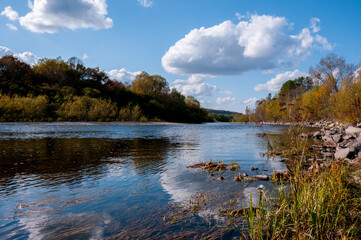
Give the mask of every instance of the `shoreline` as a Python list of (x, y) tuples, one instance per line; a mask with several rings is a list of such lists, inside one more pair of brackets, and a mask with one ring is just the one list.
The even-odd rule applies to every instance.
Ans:
[(135, 121), (124, 122), (120, 121), (105, 122), (87, 121), (81, 122), (83, 121), (70, 122), (72, 121), (54, 121), (50, 122), (0, 122), (0, 126), (3, 125), (16, 125), (21, 124), (38, 125), (55, 126), (53, 125), (64, 126), (93, 126), (104, 125), (125, 126), (153, 126), (162, 125), (160, 126), (174, 125), (193, 124), (191, 123), (182, 123), (168, 122), (162, 121), (158, 122), (154, 121), (145, 122)]
[(261, 125), (280, 126), (300, 126), (314, 128), (321, 128), (326, 127), (332, 124), (342, 126), (358, 126), (348, 123), (341, 123), (334, 121), (328, 121), (322, 120), (324, 121), (312, 122), (234, 122), (237, 123), (242, 124)]

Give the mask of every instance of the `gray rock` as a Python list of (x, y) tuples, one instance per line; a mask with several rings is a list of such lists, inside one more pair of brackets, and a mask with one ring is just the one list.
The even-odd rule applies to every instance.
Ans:
[(343, 138), (345, 140), (347, 140), (353, 138), (351, 135), (344, 135)]
[(345, 131), (347, 135), (350, 135), (356, 138), (360, 135), (361, 131), (361, 128), (354, 127), (350, 126), (351, 127), (348, 127)]
[(332, 157), (333, 154), (329, 152), (322, 152), (320, 153), (326, 157)]
[(324, 135), (329, 137), (334, 134), (333, 133), (333, 132), (328, 130), (324, 132)]
[(331, 136), (333, 140), (335, 143), (339, 143), (341, 141), (342, 137), (342, 135), (340, 134), (336, 134)]
[(356, 148), (361, 148), (361, 140), (356, 139), (354, 142), (355, 143), (351, 146), (354, 146)]
[(300, 136), (302, 138), (308, 138), (308, 135), (305, 133), (301, 133)]
[(335, 159), (339, 160), (343, 160), (343, 159), (347, 158), (350, 153), (350, 149), (348, 148), (341, 148), (343, 149), (338, 149), (340, 150), (336, 151), (335, 155)]
[(334, 143), (334, 142), (333, 138), (329, 135), (326, 135), (322, 137), (322, 140), (327, 143)]
[(338, 145), (342, 148), (345, 148), (353, 146), (356, 142), (357, 141), (352, 138), (345, 140)]
[(313, 133), (312, 138), (320, 139), (321, 137), (322, 136), (320, 131), (316, 131), (318, 132)]

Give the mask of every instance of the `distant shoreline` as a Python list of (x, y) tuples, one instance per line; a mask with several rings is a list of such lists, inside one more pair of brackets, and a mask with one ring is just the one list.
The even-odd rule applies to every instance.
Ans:
[(70, 125), (77, 126), (87, 126), (108, 125), (129, 126), (146, 126), (167, 125), (181, 125), (186, 124), (188, 123), (183, 123), (165, 122), (161, 121), (161, 122), (152, 121), (146, 122), (142, 122), (132, 121), (126, 122), (116, 121), (104, 122), (88, 121), (90, 122), (84, 121), (85, 122), (79, 121), (74, 122), (66, 121), (59, 121), (47, 122), (43, 121), (45, 122), (0, 122), (0, 125), (15, 125), (22, 124), (27, 123), (25, 124), (42, 125), (48, 125), (50, 126), (54, 125), (65, 126), (67, 125), (72, 126)]

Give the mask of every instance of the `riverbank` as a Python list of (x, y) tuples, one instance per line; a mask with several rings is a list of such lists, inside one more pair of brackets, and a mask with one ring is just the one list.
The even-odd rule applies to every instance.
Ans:
[(348, 123), (338, 123), (340, 122), (321, 120), (323, 121), (311, 122), (267, 122), (261, 121), (263, 122), (238, 122), (236, 123), (243, 124), (263, 125), (278, 126), (298, 126), (314, 128), (323, 128), (333, 124), (336, 126), (345, 126), (343, 127), (353, 126), (352, 124)]
[[(361, 126), (352, 126), (335, 123), (326, 123), (318, 131), (309, 133), (302, 132), (305, 125), (290, 128), (286, 139), (274, 139), (266, 137), (269, 144), (268, 156), (279, 156), (287, 165), (287, 172), (273, 174), (278, 178), (272, 178), (280, 184), (275, 193), (264, 191), (260, 192), (260, 199), (264, 199), (256, 207), (243, 213), (249, 229), (249, 238), (254, 239), (361, 239), (361, 233), (358, 222), (361, 217)], [(313, 144), (307, 144), (312, 140)]]
[[(113, 126), (155, 126), (159, 125), (170, 126), (183, 125), (188, 123), (163, 122), (165, 121), (147, 121), (143, 122), (137, 121), (125, 122), (121, 121), (105, 122), (96, 122), (92, 121), (86, 122), (70, 122), (66, 121), (66, 122), (62, 121), (56, 122), (26, 122), (26, 124), (31, 125), (53, 126), (102, 126), (106, 125)], [(24, 122), (0, 122), (0, 125), (17, 125), (24, 124)]]

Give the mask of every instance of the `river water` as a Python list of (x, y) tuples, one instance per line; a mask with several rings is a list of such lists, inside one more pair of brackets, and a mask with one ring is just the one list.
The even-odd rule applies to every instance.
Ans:
[[(260, 153), (267, 150), (267, 142), (256, 134), (270, 132), (276, 133), (282, 131), (282, 127), (222, 123), (196, 124), (173, 124), (151, 123), (139, 124), (129, 123), (2, 123), (0, 126), (0, 239), (151, 239), (183, 237), (189, 239), (210, 235), (220, 239), (227, 239), (239, 236), (240, 232), (229, 226), (229, 220), (219, 213), (226, 202), (234, 201), (240, 206), (248, 206), (250, 195), (257, 196), (257, 186), (263, 184), (267, 188), (273, 188), (270, 182), (235, 182), (234, 178), (239, 172), (251, 175), (258, 174), (269, 174), (274, 170), (284, 170), (285, 166), (280, 162), (262, 157)], [(208, 173), (198, 169), (186, 168), (191, 164), (210, 161), (237, 162), (241, 167), (235, 172)], [(197, 211), (187, 212), (183, 210), (202, 205)], [(258, 171), (251, 172), (250, 167), (258, 167)], [(221, 175), (224, 181), (217, 180)]]

